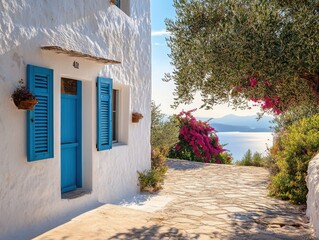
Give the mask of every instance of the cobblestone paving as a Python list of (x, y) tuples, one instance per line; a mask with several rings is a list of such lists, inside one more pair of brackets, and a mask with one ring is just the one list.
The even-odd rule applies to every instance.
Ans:
[[(137, 238), (144, 239), (227, 239), (265, 239), (269, 240), (284, 239), (314, 239), (312, 230), (308, 225), (308, 221), (302, 208), (283, 201), (268, 197), (266, 187), (269, 177), (268, 171), (262, 168), (207, 164), (176, 160), (168, 160), (169, 169), (163, 190), (158, 194), (174, 196), (174, 200), (167, 205), (163, 210), (156, 213), (152, 221), (157, 223), (144, 230), (135, 229), (135, 235), (126, 235), (131, 239)], [(117, 236), (125, 238), (125, 234)]]
[[(169, 169), (163, 189), (152, 198), (155, 205), (160, 206), (155, 212), (148, 212), (149, 206), (143, 206), (144, 202), (136, 205), (140, 210), (122, 206), (106, 205), (86, 213), (36, 238), (43, 240), (68, 239), (127, 239), (186, 239), (237, 239), (275, 240), (282, 239), (314, 239), (312, 230), (308, 225), (308, 221), (302, 208), (279, 200), (268, 197), (266, 188), (269, 177), (267, 170), (262, 168), (207, 164), (176, 160), (168, 160)], [(164, 208), (161, 199), (170, 199)]]

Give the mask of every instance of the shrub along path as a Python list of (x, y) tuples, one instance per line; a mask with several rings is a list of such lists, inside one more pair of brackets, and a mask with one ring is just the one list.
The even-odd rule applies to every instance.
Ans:
[[(37, 239), (62, 239), (66, 236), (70, 239), (109, 239), (259, 239), (272, 240), (281, 239), (314, 239), (303, 209), (283, 201), (267, 197), (266, 187), (269, 176), (267, 170), (262, 168), (225, 165), (207, 164), (176, 160), (168, 160), (169, 168), (163, 190), (152, 198), (172, 200), (164, 207), (154, 212), (149, 212), (112, 205), (106, 205), (85, 214), (61, 226), (42, 235)], [(146, 200), (145, 207), (142, 202), (137, 205), (139, 209), (143, 210), (151, 209)]]

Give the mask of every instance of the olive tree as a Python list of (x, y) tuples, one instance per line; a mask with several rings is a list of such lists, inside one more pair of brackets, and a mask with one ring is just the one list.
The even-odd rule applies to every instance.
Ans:
[(177, 125), (176, 118), (174, 115), (169, 117), (165, 120), (165, 114), (162, 113), (160, 109), (160, 105), (156, 105), (156, 104), (153, 100), (151, 103), (151, 144), (153, 148), (169, 148), (175, 144), (178, 140), (178, 136), (179, 130)]
[(192, 102), (195, 93), (200, 92), (204, 104), (203, 107), (210, 108), (216, 104), (229, 103), (236, 108), (247, 108), (249, 99), (257, 103), (264, 112), (269, 112), (277, 114), (301, 105), (317, 104), (319, 97), (318, 91), (319, 87), (319, 0), (174, 0), (176, 15), (176, 20), (166, 20), (167, 30), (171, 33), (167, 40), (171, 53), (171, 62), (174, 67), (172, 73), (166, 74), (164, 80), (176, 83), (175, 96), (175, 105)]

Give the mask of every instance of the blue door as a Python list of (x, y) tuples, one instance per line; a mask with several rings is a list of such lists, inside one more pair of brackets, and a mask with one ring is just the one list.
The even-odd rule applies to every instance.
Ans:
[(82, 187), (82, 117), (82, 95), (82, 91), (81, 82), (73, 79), (62, 78), (61, 81), (61, 191), (62, 193), (74, 190), (78, 188)]

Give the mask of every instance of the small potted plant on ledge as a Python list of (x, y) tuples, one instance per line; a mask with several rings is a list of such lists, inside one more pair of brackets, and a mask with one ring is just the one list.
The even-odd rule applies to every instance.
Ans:
[(18, 108), (19, 109), (29, 110), (33, 110), (35, 105), (39, 102), (38, 101), (35, 97), (23, 84), (23, 80), (22, 79), (19, 81), (19, 85), (15, 90), (11, 96), (15, 104)]
[(132, 114), (132, 122), (134, 123), (138, 123), (140, 119), (144, 118), (142, 117), (144, 116), (140, 113), (134, 112)]

